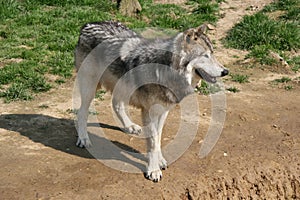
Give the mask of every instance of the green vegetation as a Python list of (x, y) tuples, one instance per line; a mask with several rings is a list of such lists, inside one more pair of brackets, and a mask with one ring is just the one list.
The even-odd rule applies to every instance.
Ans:
[(279, 79), (275, 79), (274, 82), (281, 83), (286, 83), (291, 81), (292, 79), (288, 77), (283, 77)]
[(299, 82), (300, 81), (296, 79), (298, 78), (292, 79), (288, 77), (284, 76), (285, 77), (282, 77), (278, 79), (276, 79), (270, 82), (271, 85), (275, 85), (288, 91), (292, 90), (294, 88), (293, 85), (294, 84)]
[(83, 24), (93, 21), (114, 20), (121, 21), (131, 28), (143, 28), (147, 26), (175, 29), (181, 31), (189, 27), (193, 27), (198, 26), (204, 22), (214, 23), (217, 19), (218, 3), (214, 3), (208, 0), (196, 0), (188, 1), (184, 8), (177, 5), (165, 4), (155, 4), (150, 0), (140, 0), (143, 10), (135, 17), (129, 17), (123, 16), (118, 12), (116, 3), (110, 0), (97, 1), (95, 0), (67, 0), (63, 1), (57, 0), (0, 0), (0, 7), (0, 97), (3, 97), (7, 103), (14, 100), (28, 100), (32, 99), (40, 92), (45, 92), (66, 82), (73, 75), (73, 53), (78, 37), (80, 28)]
[(201, 83), (196, 87), (195, 92), (199, 92), (200, 94), (207, 95), (216, 93), (222, 90), (221, 89), (219, 86), (220, 85), (214, 84), (210, 84), (203, 80), (201, 80)]
[(294, 57), (293, 57), (289, 60), (287, 60), (288, 63), (293, 66), (292, 69), (294, 72), (298, 72), (300, 68), (300, 56), (296, 56)]
[(270, 49), (272, 49), (273, 48), (267, 45), (258, 45), (254, 47), (253, 47), (251, 51), (246, 57), (247, 58), (254, 58), (261, 64), (271, 65), (276, 63), (276, 60), (272, 57), (270, 55)]
[(284, 85), (284, 89), (288, 91), (292, 90), (293, 88), (294, 87), (290, 85), (286, 85), (285, 87)]
[(95, 95), (95, 98), (101, 100), (101, 101), (104, 100), (104, 96), (106, 93), (106, 91), (104, 90), (98, 90)]
[(234, 93), (240, 92), (240, 90), (236, 87), (230, 87), (225, 90), (227, 90)]
[[(225, 44), (229, 47), (250, 51), (248, 57), (254, 57), (261, 65), (272, 65), (277, 62), (270, 55), (270, 50), (284, 56), (284, 52), (299, 49), (300, 47), (300, 1), (296, 0), (276, 0), (276, 1), (267, 6), (261, 11), (251, 16), (245, 16), (241, 22), (235, 25), (224, 40)], [(294, 72), (299, 69), (299, 61), (297, 62), (298, 67), (294, 68)], [(295, 62), (288, 62), (294, 66)], [(294, 58), (290, 58), (287, 60), (294, 60)]]
[(248, 75), (236, 74), (230, 74), (231, 78), (231, 79), (233, 82), (244, 83), (248, 83), (249, 81), (249, 77)]

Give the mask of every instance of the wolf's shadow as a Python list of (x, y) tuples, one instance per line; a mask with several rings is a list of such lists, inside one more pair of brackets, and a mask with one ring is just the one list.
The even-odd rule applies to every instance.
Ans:
[[(77, 140), (77, 132), (75, 126), (74, 120), (68, 119), (57, 118), (45, 115), (35, 114), (5, 114), (0, 116), (0, 128), (20, 133), (22, 135), (27, 137), (33, 141), (63, 152), (74, 155), (90, 159), (111, 160), (118, 160), (132, 165), (144, 172), (146, 166), (131, 159), (124, 155), (124, 151), (132, 153), (137, 156), (135, 158), (145, 162), (146, 158), (137, 150), (125, 144), (115, 141), (111, 141), (106, 138), (96, 135), (92, 135), (92, 142), (97, 141), (95, 145), (99, 145), (99, 149), (101, 150), (101, 145), (106, 144), (109, 142), (115, 146), (112, 154), (106, 149), (106, 153), (97, 153), (96, 156), (91, 154), (87, 149), (77, 147), (75, 144)], [(89, 123), (88, 126), (96, 127), (100, 127), (103, 129), (121, 130), (118, 127), (106, 124), (98, 123)]]

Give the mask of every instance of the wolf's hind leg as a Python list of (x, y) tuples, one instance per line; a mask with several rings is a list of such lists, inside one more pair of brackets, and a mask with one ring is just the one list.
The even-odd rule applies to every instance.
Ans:
[(118, 117), (121, 122), (123, 126), (122, 130), (127, 133), (131, 134), (135, 134), (137, 135), (141, 134), (142, 130), (142, 128), (138, 125), (132, 122), (126, 113), (126, 109), (125, 105), (123, 101), (118, 101), (114, 99), (113, 100), (112, 105), (113, 103), (113, 108)]
[(78, 134), (78, 139), (76, 145), (82, 148), (85, 147), (89, 147), (92, 145), (88, 135), (87, 129), (87, 125), (89, 110), (90, 105), (94, 97), (97, 86), (99, 81), (97, 76), (94, 75), (92, 71), (81, 69), (78, 74), (77, 77), (80, 94), (81, 100), (81, 105), (78, 112), (77, 116), (78, 130), (77, 128)]

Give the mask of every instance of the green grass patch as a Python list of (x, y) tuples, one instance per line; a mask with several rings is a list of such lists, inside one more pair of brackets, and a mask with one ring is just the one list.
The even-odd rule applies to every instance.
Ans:
[(29, 90), (26, 86), (25, 84), (19, 83), (13, 83), (9, 88), (4, 91), (0, 92), (0, 97), (3, 97), (5, 102), (8, 103), (12, 100), (31, 100), (33, 98)]
[[(114, 20), (122, 22), (131, 28), (143, 28), (147, 26), (154, 27), (175, 29), (181, 31), (191, 27), (195, 27), (200, 25), (204, 22), (215, 23), (218, 17), (218, 3), (221, 1), (213, 2), (206, 0), (195, 0), (187, 2), (188, 6), (181, 7), (177, 5), (169, 4), (155, 4), (150, 0), (140, 0), (143, 10), (135, 17), (129, 17), (123, 16), (118, 12), (116, 2), (109, 0), (98, 1), (94, 0), (67, 0), (63, 1), (57, 0), (1, 0), (0, 6), (0, 97), (3, 97), (7, 103), (14, 100), (28, 100), (32, 99), (40, 92), (44, 92), (49, 90), (54, 86), (58, 86), (66, 81), (72, 76), (74, 59), (74, 49), (79, 35), (79, 31), (83, 24), (95, 21)], [(21, 62), (13, 62), (18, 59)], [(54, 81), (50, 77), (56, 77)]]
[(251, 16), (245, 16), (241, 22), (234, 26), (232, 30), (227, 34), (226, 40), (227, 46), (239, 49), (246, 50), (252, 50), (255, 46), (262, 45), (268, 46), (271, 48), (279, 50), (288, 50), (296, 49), (300, 47), (300, 32), (299, 27), (297, 23), (291, 23), (273, 20), (263, 13), (260, 12)]
[(275, 79), (274, 82), (279, 83), (287, 83), (291, 81), (292, 79), (288, 77), (283, 77), (279, 79)]
[(100, 100), (103, 101), (104, 100), (104, 96), (106, 93), (106, 91), (101, 89), (102, 90), (98, 90), (95, 95), (95, 98)]
[(263, 64), (270, 65), (275, 64), (276, 62), (276, 60), (272, 57), (270, 56), (270, 52), (272, 48), (273, 47), (271, 47), (267, 45), (258, 45), (254, 47), (253, 48), (249, 54), (245, 56), (247, 57), (245, 58), (255, 58), (260, 64), (265, 65)]
[(290, 85), (286, 85), (285, 87), (284, 85), (284, 89), (288, 91), (292, 90), (293, 88), (294, 87)]
[(290, 59), (286, 61), (291, 65), (292, 65), (292, 71), (297, 72), (299, 71), (300, 67), (300, 56), (297, 56), (293, 57)]
[(277, 0), (277, 1), (267, 6), (263, 9), (263, 12), (268, 13), (274, 12), (280, 10), (280, 11), (284, 11), (282, 15), (278, 17), (281, 19), (293, 21), (294, 19), (295, 21), (299, 20), (300, 16), (300, 10), (299, 1), (297, 0)]
[[(261, 11), (253, 15), (245, 17), (229, 31), (224, 41), (225, 46), (243, 50), (250, 50), (248, 57), (254, 57), (261, 65), (272, 65), (276, 63), (276, 60), (269, 56), (270, 50), (279, 54), (288, 51), (296, 50), (300, 48), (300, 1), (296, 0), (276, 0)], [(292, 56), (291, 58), (287, 58), (287, 60), (293, 60)], [(298, 70), (297, 66), (294, 70)]]
[(205, 82), (207, 81), (201, 80), (201, 83), (196, 87), (195, 92), (197, 92), (201, 94), (206, 95), (213, 94), (218, 92), (222, 90), (221, 89), (217, 84), (212, 84)]
[(241, 90), (236, 87), (230, 87), (226, 89), (228, 91), (234, 93), (236, 93), (241, 92), (239, 91)]
[(248, 83), (249, 81), (249, 77), (248, 75), (236, 74), (230, 74), (231, 79), (233, 82), (244, 83)]
[(278, 79), (275, 79), (269, 83), (272, 85), (275, 85), (280, 87), (281, 88), (286, 89), (284, 90), (289, 91), (293, 89), (294, 89), (293, 85), (290, 85), (294, 83), (292, 82), (297, 80), (293, 80), (290, 78), (285, 76), (283, 77), (282, 77)]
[(142, 12), (140, 13), (140, 17), (142, 20), (145, 16), (148, 21), (146, 25), (155, 27), (176, 29), (180, 31), (186, 30), (187, 28), (194, 27), (198, 26), (205, 22), (214, 23), (217, 21), (219, 8), (218, 3), (207, 0), (191, 0), (186, 3), (194, 8), (190, 10), (174, 4), (153, 4), (152, 1), (147, 0), (141, 1), (142, 7)]

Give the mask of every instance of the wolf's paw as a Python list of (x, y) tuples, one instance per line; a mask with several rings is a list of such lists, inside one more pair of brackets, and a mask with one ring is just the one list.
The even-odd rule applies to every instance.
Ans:
[(78, 139), (76, 143), (77, 146), (81, 148), (88, 148), (92, 146), (92, 144), (89, 138), (82, 138), (78, 137)]
[(142, 133), (142, 129), (139, 125), (133, 124), (131, 126), (127, 127), (124, 128), (124, 132), (131, 134), (140, 135)]
[(163, 170), (167, 169), (168, 165), (167, 166), (167, 162), (162, 156), (159, 161), (159, 163), (160, 169), (164, 169)]
[(162, 171), (160, 170), (155, 170), (153, 171), (149, 171), (145, 173), (145, 177), (150, 180), (154, 182), (157, 182), (161, 180), (162, 178)]

